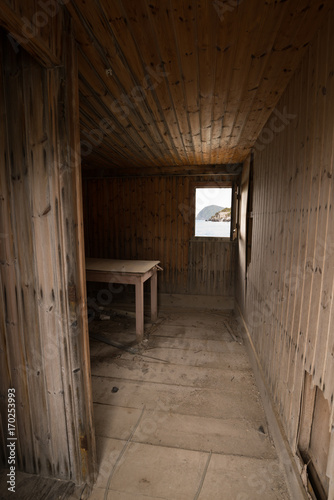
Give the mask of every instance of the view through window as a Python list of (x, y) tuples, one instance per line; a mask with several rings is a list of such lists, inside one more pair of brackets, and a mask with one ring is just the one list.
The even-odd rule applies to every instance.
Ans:
[(232, 188), (196, 188), (195, 193), (195, 236), (220, 237), (230, 237), (231, 220)]

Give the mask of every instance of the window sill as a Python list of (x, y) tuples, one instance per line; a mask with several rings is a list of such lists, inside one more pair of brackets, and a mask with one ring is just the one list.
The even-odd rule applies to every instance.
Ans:
[(222, 237), (198, 236), (194, 236), (189, 240), (192, 242), (211, 241), (225, 242), (229, 242), (233, 243), (233, 242), (230, 237)]

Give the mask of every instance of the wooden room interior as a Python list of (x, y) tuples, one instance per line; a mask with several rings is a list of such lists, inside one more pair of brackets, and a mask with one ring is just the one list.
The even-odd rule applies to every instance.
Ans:
[[(0, 115), (0, 325), (0, 390), (1, 400), (0, 439), (1, 489), (5, 488), (9, 463), (8, 432), (8, 389), (15, 388), (16, 480), (22, 491), (7, 498), (78, 498), (129, 500), (133, 498), (198, 499), (308, 498), (334, 500), (334, 231), (333, 217), (334, 109), (334, 5), (323, 0), (93, 0), (0, 0)], [(106, 369), (125, 374), (125, 388), (132, 368), (141, 365), (140, 383), (153, 391), (145, 410), (154, 412), (153, 399), (159, 397), (158, 381), (171, 380), (166, 365), (142, 364), (145, 354), (158, 355), (169, 340), (169, 352), (177, 355), (177, 345), (185, 349), (184, 335), (199, 334), (192, 352), (195, 360), (199, 350), (218, 350), (220, 325), (237, 349), (247, 349), (269, 427), (288, 493), (252, 493), (250, 474), (240, 488), (225, 494), (208, 483), (214, 468), (231, 467), (230, 452), (215, 452), (213, 448), (195, 448), (200, 465), (189, 462), (187, 491), (178, 494), (141, 477), (135, 485), (123, 470), (125, 486), (119, 486), (124, 456), (145, 454), (154, 441), (131, 442), (144, 409), (139, 384), (128, 397), (127, 418), (123, 412), (126, 400), (110, 418), (114, 426), (129, 418), (128, 434), (116, 443), (107, 481), (94, 486), (101, 475), (98, 424), (105, 393), (121, 399), (126, 391), (119, 379), (105, 377)], [(157, 262), (158, 316), (149, 317), (150, 284), (144, 284), (144, 297), (138, 299), (131, 286), (86, 282), (86, 258)], [(195, 190), (199, 188), (231, 188), (231, 220), (229, 237), (195, 236)], [(145, 332), (138, 335), (134, 312), (145, 298)], [(126, 343), (123, 359), (117, 325), (122, 329)], [(178, 447), (168, 438), (164, 445), (172, 455)], [(215, 373), (226, 376), (226, 366), (214, 365)], [(212, 376), (212, 390), (218, 398), (221, 389)], [(144, 370), (152, 370), (150, 384), (146, 385)], [(198, 465), (203, 480), (191, 476)], [(204, 384), (197, 392), (206, 401)], [(158, 415), (173, 412), (164, 406)], [(185, 458), (193, 455), (185, 444)]]

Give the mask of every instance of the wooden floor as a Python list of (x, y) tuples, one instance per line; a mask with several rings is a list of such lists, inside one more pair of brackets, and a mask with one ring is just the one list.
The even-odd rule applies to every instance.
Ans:
[[(195, 308), (175, 307), (175, 296), (173, 307), (164, 306), (155, 325), (150, 324), (147, 317), (145, 339), (140, 347), (135, 342), (135, 316), (128, 304), (124, 305), (122, 314), (103, 310), (102, 320), (90, 321), (92, 379), (99, 472), (90, 500), (259, 500), (287, 500), (291, 498), (269, 431), (259, 394), (243, 340), (233, 313), (215, 310), (202, 310), (198, 304)], [(7, 491), (6, 470), (0, 474), (0, 499), (37, 500), (81, 499), (82, 489), (75, 489), (74, 484), (20, 473), (17, 477), (17, 492), (13, 494)], [(85, 489), (82, 498), (88, 497)]]
[[(248, 357), (233, 315), (228, 312), (178, 308), (160, 311), (158, 325), (146, 325), (149, 336), (140, 349), (131, 343), (134, 339), (134, 318), (113, 316), (110, 320), (93, 321), (89, 327), (94, 338), (91, 342), (93, 393), (99, 464), (99, 477), (89, 500), (247, 500), (290, 500), (284, 475), (269, 433), (265, 416)], [(108, 345), (97, 340), (98, 336), (117, 346)]]

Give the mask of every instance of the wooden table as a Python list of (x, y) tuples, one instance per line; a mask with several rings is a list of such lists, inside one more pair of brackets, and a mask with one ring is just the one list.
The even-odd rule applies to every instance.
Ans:
[(86, 277), (87, 281), (129, 284), (135, 285), (136, 323), (136, 335), (138, 343), (143, 339), (144, 329), (144, 289), (143, 285), (145, 281), (151, 278), (151, 319), (154, 323), (157, 319), (157, 267), (161, 261), (131, 260), (97, 259), (91, 258), (86, 260)]

